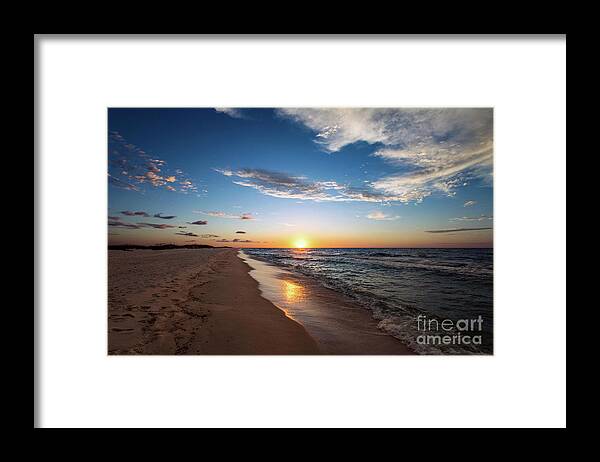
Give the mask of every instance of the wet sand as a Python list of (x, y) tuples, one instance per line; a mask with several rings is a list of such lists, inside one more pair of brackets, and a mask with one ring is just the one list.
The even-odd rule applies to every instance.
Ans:
[(108, 264), (108, 353), (112, 355), (182, 355), (186, 354), (237, 355), (318, 354), (320, 349), (302, 326), (260, 295), (257, 281), (248, 275), (250, 268), (238, 257), (235, 249), (179, 249), (175, 250), (159, 250), (109, 251)]
[(249, 274), (258, 281), (260, 290), (263, 296), (285, 312), (287, 316), (299, 322), (316, 342), (321, 353), (343, 355), (393, 355), (416, 354), (400, 341), (377, 328), (377, 321), (372, 318), (371, 312), (343, 294), (324, 287), (316, 280), (252, 258), (241, 250), (240, 257), (253, 268)]

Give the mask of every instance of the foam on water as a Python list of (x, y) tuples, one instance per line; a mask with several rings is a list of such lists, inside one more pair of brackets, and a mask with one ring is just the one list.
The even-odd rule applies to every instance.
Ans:
[[(316, 279), (323, 285), (349, 296), (371, 312), (381, 330), (401, 340), (415, 351), (426, 354), (472, 354), (491, 353), (493, 348), (493, 249), (307, 249), (303, 250), (287, 249), (243, 249), (250, 256)], [(483, 318), (482, 345), (425, 345), (416, 343), (418, 336), (424, 333), (417, 329), (417, 318), (420, 314), (432, 319), (445, 320), (475, 319), (479, 316)]]

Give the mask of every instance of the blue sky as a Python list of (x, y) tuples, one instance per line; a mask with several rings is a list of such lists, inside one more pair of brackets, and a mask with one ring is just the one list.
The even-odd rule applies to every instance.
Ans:
[(290, 247), (302, 240), (314, 247), (490, 247), (492, 243), (492, 109), (249, 109), (213, 108), (189, 109), (108, 109), (109, 243), (197, 243), (251, 247)]

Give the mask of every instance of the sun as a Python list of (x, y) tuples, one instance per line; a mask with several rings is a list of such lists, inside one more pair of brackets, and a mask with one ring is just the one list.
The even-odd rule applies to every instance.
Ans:
[(294, 247), (298, 249), (303, 249), (308, 247), (308, 242), (304, 239), (297, 239), (294, 243)]

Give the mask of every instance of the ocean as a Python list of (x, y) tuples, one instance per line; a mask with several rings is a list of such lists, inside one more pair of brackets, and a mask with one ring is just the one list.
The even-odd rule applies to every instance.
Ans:
[(399, 339), (419, 354), (493, 354), (493, 249), (344, 249), (244, 249), (244, 253), (251, 257), (313, 278), (326, 287), (345, 294), (370, 311), (382, 331)]

